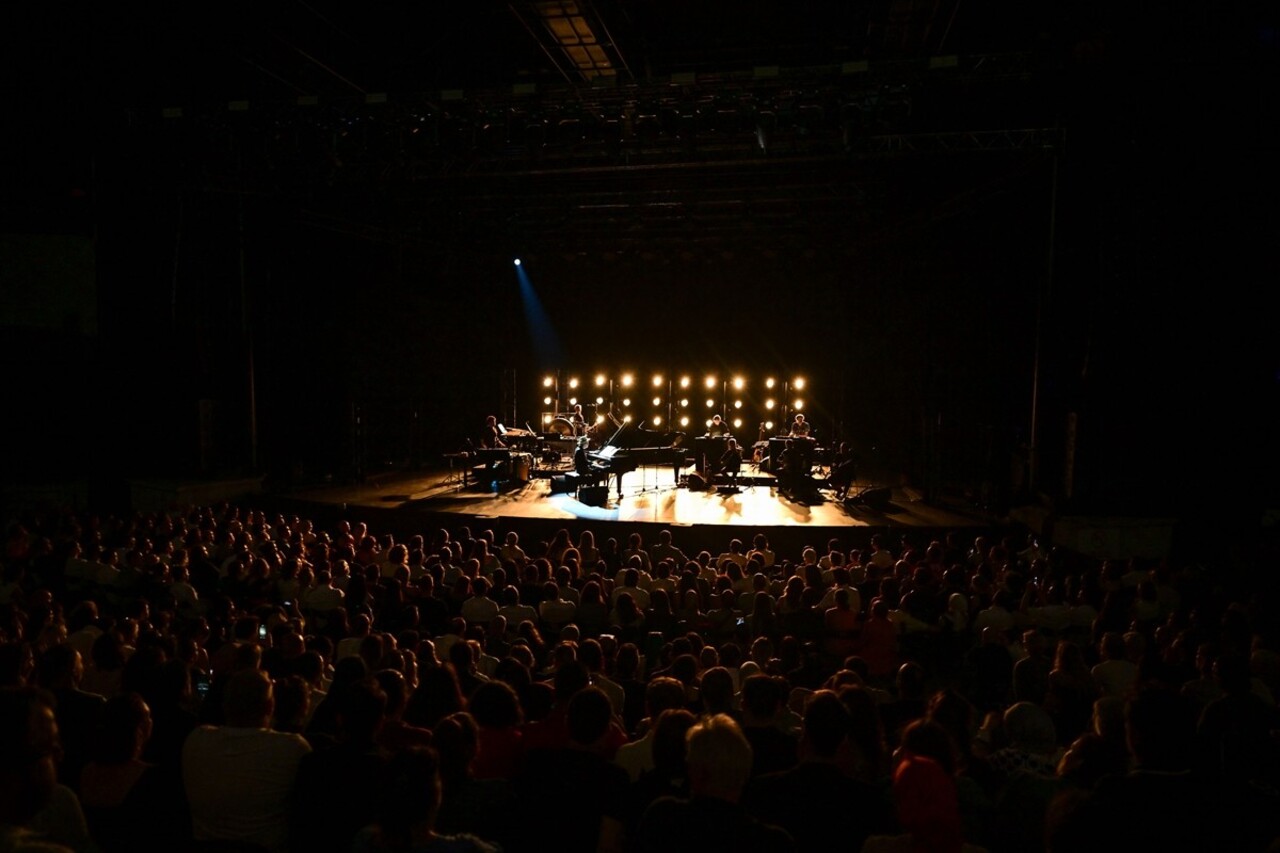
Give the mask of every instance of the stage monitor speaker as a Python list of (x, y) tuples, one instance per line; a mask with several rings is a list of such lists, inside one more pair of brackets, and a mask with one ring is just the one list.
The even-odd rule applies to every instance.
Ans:
[(550, 478), (550, 488), (551, 494), (563, 494), (571, 492), (575, 489), (576, 483), (567, 475), (557, 475)]
[(607, 503), (608, 495), (608, 486), (583, 486), (578, 491), (579, 500), (585, 505), (597, 507), (603, 506)]

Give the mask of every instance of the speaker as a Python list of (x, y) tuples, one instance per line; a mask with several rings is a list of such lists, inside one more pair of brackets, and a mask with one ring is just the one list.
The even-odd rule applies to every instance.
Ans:
[(597, 507), (603, 506), (607, 503), (608, 493), (608, 486), (583, 486), (578, 491), (578, 498), (585, 505)]
[(853, 503), (864, 505), (878, 512), (885, 512), (889, 508), (891, 497), (891, 489), (887, 487), (870, 487), (863, 490), (850, 499)]
[(571, 492), (576, 488), (576, 482), (572, 481), (568, 475), (557, 475), (550, 478), (550, 488), (551, 494), (563, 494)]
[(703, 476), (695, 472), (691, 472), (687, 477), (687, 488), (692, 491), (701, 491), (706, 489), (707, 483)]

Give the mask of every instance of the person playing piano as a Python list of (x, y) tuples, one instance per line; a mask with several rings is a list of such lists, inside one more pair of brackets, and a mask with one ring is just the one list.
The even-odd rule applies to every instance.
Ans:
[(607, 479), (609, 471), (607, 467), (601, 463), (591, 459), (588, 452), (589, 440), (588, 436), (583, 435), (578, 438), (574, 455), (574, 469), (580, 484), (597, 485), (601, 479)]
[(486, 418), (485, 424), (480, 433), (480, 447), (487, 449), (492, 449), (505, 448), (506, 444), (503, 442), (498, 428), (496, 416), (491, 415)]
[(723, 422), (721, 415), (715, 414), (708, 426), (707, 436), (712, 437), (724, 437), (729, 435), (728, 425)]
[(806, 421), (805, 416), (801, 413), (797, 413), (790, 429), (790, 437), (795, 438), (809, 438), (811, 431), (810, 424)]

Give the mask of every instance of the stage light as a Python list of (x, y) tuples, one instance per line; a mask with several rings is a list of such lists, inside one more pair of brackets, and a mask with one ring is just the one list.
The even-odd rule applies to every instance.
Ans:
[(805, 381), (803, 378), (797, 377), (792, 384), (792, 388), (793, 387), (798, 390), (803, 390), (805, 386)]
[(680, 388), (688, 388), (691, 382), (690, 378), (687, 376), (683, 376), (680, 380)]
[(623, 387), (630, 387), (633, 382), (633, 378), (632, 374), (628, 373), (623, 375), (621, 379), (621, 383)]
[(797, 399), (794, 404), (793, 408), (798, 411), (803, 410), (804, 406), (804, 401), (801, 399)]
[(775, 382), (774, 378), (770, 377), (766, 379), (765, 384), (766, 388), (771, 389), (775, 387)]
[(734, 408), (737, 409), (741, 409), (742, 407), (742, 401), (740, 400), (735, 400), (734, 403)]
[(678, 404), (683, 408), (687, 408), (689, 404), (688, 398), (682, 398)]
[(741, 418), (735, 418), (733, 422), (733, 427), (736, 429), (741, 429), (743, 422)]
[(595, 378), (595, 383), (598, 387), (604, 385), (607, 380), (605, 375), (601, 374), (597, 374)]
[(515, 260), (514, 258), (514, 265), (518, 267), (521, 266), (521, 260), (520, 258), (516, 258)]
[(544, 387), (549, 388), (554, 385), (554, 377), (550, 376), (544, 377), (543, 383)]
[(717, 382), (715, 376), (708, 376), (705, 380), (705, 386), (708, 390), (712, 389), (716, 386)]
[(736, 390), (742, 390), (745, 385), (745, 380), (740, 376), (733, 379), (733, 385)]
[(655, 426), (660, 426), (662, 422), (661, 416), (656, 414), (651, 417), (650, 422)]
[(578, 401), (576, 397), (570, 397), (568, 401), (569, 405), (573, 406), (577, 405)]
[(656, 388), (660, 388), (663, 382), (663, 377), (659, 374), (653, 377), (652, 382), (653, 386)]
[(576, 377), (569, 379), (569, 389), (575, 389), (579, 386), (579, 381)]
[(770, 398), (765, 401), (765, 408), (768, 410), (773, 410), (776, 404), (774, 399)]
[(624, 423), (629, 423), (632, 421), (632, 417), (630, 414), (626, 414), (622, 419)]
[(622, 405), (625, 407), (629, 407), (631, 405), (631, 401), (630, 398), (624, 398), (622, 401)]
[(552, 422), (553, 418), (552, 414), (548, 413), (545, 413), (542, 420), (544, 425), (548, 425)]
[(709, 397), (706, 401), (707, 408), (711, 408), (715, 406), (715, 401)]
[(766, 431), (772, 431), (774, 428), (774, 422), (770, 421), (766, 421), (764, 425)]
[(598, 414), (596, 418), (596, 424), (602, 424), (605, 420), (605, 416), (602, 414)]
[(653, 398), (652, 405), (655, 407), (661, 407), (661, 398), (656, 396)]
[(680, 425), (683, 427), (687, 427), (689, 424), (689, 418), (686, 416), (682, 416), (680, 420)]
[(597, 397), (595, 401), (597, 405), (603, 405), (604, 401), (604, 397)]
[(553, 399), (549, 396), (545, 397), (544, 398), (544, 405), (548, 406), (552, 405)]

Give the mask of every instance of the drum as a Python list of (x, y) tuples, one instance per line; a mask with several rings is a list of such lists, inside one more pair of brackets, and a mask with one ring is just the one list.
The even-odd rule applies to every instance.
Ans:
[(563, 437), (572, 437), (576, 434), (573, 425), (567, 418), (561, 417), (556, 417), (548, 424), (548, 432), (557, 434)]
[(532, 455), (528, 453), (517, 453), (512, 455), (511, 470), (511, 479), (516, 482), (523, 484), (529, 483), (532, 469)]

